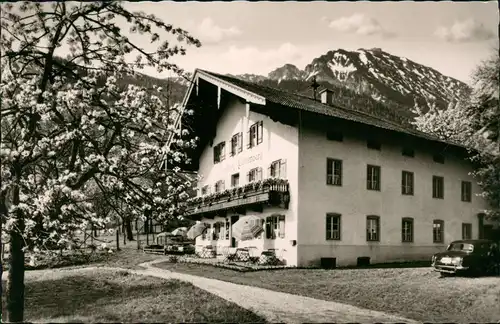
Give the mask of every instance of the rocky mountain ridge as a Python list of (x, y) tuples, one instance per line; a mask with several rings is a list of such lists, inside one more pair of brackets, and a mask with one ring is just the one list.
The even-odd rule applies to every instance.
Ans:
[[(424, 109), (432, 104), (442, 108), (446, 107), (450, 101), (455, 101), (469, 94), (471, 89), (467, 84), (451, 77), (446, 76), (434, 69), (403, 57), (396, 56), (386, 52), (379, 48), (353, 50), (351, 51), (340, 49), (330, 51), (314, 59), (302, 70), (292, 64), (286, 64), (270, 72), (267, 76), (254, 74), (243, 74), (231, 76), (248, 81), (311, 97), (315, 96), (311, 86), (313, 78), (323, 87), (331, 89), (335, 93), (334, 98), (336, 104), (344, 107), (369, 113), (400, 122), (406, 122), (413, 117), (411, 110), (417, 104)], [(151, 78), (154, 82), (158, 81), (168, 87), (171, 97), (171, 102), (181, 102), (189, 84), (189, 80), (192, 74), (188, 73), (183, 77), (178, 77), (166, 79)]]

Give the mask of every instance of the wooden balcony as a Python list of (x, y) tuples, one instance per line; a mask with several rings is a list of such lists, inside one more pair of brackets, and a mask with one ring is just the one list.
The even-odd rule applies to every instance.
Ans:
[(266, 179), (261, 181), (234, 188), (228, 189), (221, 192), (205, 196), (192, 198), (186, 202), (185, 216), (201, 216), (204, 214), (209, 217), (215, 214), (225, 214), (226, 210), (234, 209), (243, 210), (249, 207), (275, 206), (287, 209), (290, 200), (289, 189), (289, 185), (287, 181), (283, 179)]

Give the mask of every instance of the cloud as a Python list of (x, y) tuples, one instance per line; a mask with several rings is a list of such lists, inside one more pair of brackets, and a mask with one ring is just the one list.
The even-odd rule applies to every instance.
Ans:
[(378, 36), (389, 37), (394, 36), (394, 34), (384, 29), (376, 19), (368, 17), (363, 14), (358, 13), (347, 17), (343, 17), (330, 21), (328, 25), (329, 27), (338, 31), (346, 33), (350, 33), (367, 36)]
[(303, 59), (302, 51), (297, 47), (290, 43), (284, 43), (277, 48), (261, 49), (251, 46), (243, 47), (231, 46), (228, 50), (220, 56), (219, 60), (225, 64), (223, 69), (229, 71), (226, 73), (256, 73), (265, 74), (274, 69), (287, 63), (296, 64)]
[(242, 32), (237, 27), (233, 26), (226, 28), (216, 25), (214, 21), (208, 17), (201, 21), (201, 23), (196, 26), (194, 35), (198, 37), (202, 43), (218, 43), (226, 39), (232, 38), (241, 34)]
[(448, 27), (442, 26), (435, 31), (435, 35), (440, 38), (449, 42), (468, 42), (488, 40), (494, 38), (495, 36), (493, 32), (485, 27), (482, 23), (478, 22), (473, 19), (469, 19), (462, 21), (457, 21), (452, 25)]

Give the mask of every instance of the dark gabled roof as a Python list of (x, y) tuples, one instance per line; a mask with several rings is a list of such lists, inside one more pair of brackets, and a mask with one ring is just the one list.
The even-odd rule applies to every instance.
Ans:
[(318, 101), (308, 97), (296, 94), (270, 87), (242, 80), (237, 78), (219, 74), (203, 70), (198, 70), (227, 82), (263, 97), (268, 101), (275, 104), (288, 107), (293, 108), (342, 119), (356, 122), (417, 137), (458, 147), (465, 148), (463, 145), (450, 141), (444, 141), (438, 138), (423, 132), (418, 131), (407, 126), (365, 113), (337, 106), (324, 104)]

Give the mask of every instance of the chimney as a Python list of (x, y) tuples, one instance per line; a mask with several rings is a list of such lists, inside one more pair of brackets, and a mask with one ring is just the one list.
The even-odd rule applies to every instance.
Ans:
[(333, 103), (333, 91), (329, 90), (331, 89), (324, 88), (319, 92), (321, 101), (321, 103), (329, 105), (332, 105)]
[(316, 97), (317, 93), (317, 87), (318, 89), (320, 85), (318, 84), (316, 80), (316, 76), (313, 76), (313, 79), (311, 85), (310, 85), (313, 90), (313, 94), (315, 102), (317, 99)]

